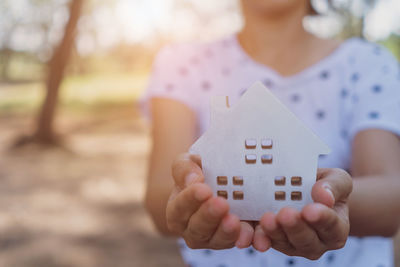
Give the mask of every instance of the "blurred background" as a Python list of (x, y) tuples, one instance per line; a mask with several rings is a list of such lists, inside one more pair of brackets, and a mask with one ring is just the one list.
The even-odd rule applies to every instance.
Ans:
[[(138, 106), (138, 99), (145, 89), (152, 61), (159, 48), (168, 43), (213, 40), (238, 31), (242, 24), (238, 2), (232, 0), (0, 0), (0, 266), (64, 267), (69, 266), (182, 266), (174, 240), (165, 239), (157, 235), (142, 205), (145, 182), (147, 157), (150, 146), (150, 126), (141, 118)], [(321, 36), (344, 39), (355, 36), (386, 45), (399, 59), (400, 55), (400, 0), (333, 0), (330, 7), (326, 0), (315, 0), (314, 5), (320, 15), (307, 18), (304, 22), (307, 29)], [(399, 237), (396, 237), (396, 263), (400, 266)]]

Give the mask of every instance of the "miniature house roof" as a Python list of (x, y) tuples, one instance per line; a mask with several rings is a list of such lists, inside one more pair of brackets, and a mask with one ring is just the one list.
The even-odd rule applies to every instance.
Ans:
[[(246, 91), (235, 105), (231, 107), (229, 105), (229, 100), (227, 96), (214, 96), (211, 100), (211, 124), (209, 129), (191, 146), (191, 153), (199, 153), (204, 145), (209, 142), (213, 143), (215, 132), (219, 129), (228, 127), (225, 122), (229, 121), (228, 117), (233, 117), (242, 128), (252, 129), (256, 132), (258, 128), (263, 128), (263, 124), (267, 124), (272, 128), (279, 129), (279, 134), (288, 140), (298, 141), (297, 146), (301, 143), (307, 145), (307, 149), (312, 151), (317, 154), (329, 154), (331, 149), (299, 119), (276, 97), (260, 82), (256, 82)], [(236, 134), (232, 132), (229, 134)]]

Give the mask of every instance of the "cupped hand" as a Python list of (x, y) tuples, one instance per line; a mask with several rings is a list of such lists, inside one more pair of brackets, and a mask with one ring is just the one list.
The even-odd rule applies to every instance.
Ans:
[(265, 213), (256, 229), (253, 239), (253, 246), (260, 251), (264, 251), (271, 247), (281, 252), (291, 256), (301, 256), (310, 259), (317, 259), (322, 256), (325, 251), (338, 249), (344, 246), (348, 236), (350, 228), (347, 201), (352, 189), (352, 180), (349, 174), (343, 170), (339, 169), (318, 169), (317, 177), (317, 181), (312, 189), (312, 195), (314, 203), (307, 205), (300, 211), (287, 207), (280, 210), (278, 214), (274, 214), (270, 212)]
[(167, 224), (170, 231), (183, 237), (187, 244), (191, 248), (227, 249), (234, 246), (241, 247), (247, 247), (251, 244), (254, 234), (254, 228), (248, 222), (241, 222), (237, 216), (229, 213), (229, 207), (228, 203), (224, 198), (212, 196), (212, 191), (210, 187), (204, 183), (204, 178), (201, 167), (201, 160), (199, 156), (186, 153), (179, 156), (174, 162), (172, 168), (172, 173), (175, 183), (175, 185), (167, 204), (166, 212)]

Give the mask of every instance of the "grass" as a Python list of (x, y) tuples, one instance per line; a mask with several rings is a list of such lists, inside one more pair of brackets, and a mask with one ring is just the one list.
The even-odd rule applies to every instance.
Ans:
[[(106, 107), (115, 106), (123, 104), (133, 104), (141, 95), (146, 85), (147, 78), (147, 74), (130, 74), (125, 73), (121, 74), (96, 75), (76, 76), (69, 76), (63, 81), (60, 94), (60, 104), (63, 109), (74, 111), (82, 111), (97, 110)], [(37, 110), (41, 103), (44, 96), (45, 88), (44, 82), (30, 82), (26, 83), (0, 84), (0, 114), (17, 113), (30, 113)]]

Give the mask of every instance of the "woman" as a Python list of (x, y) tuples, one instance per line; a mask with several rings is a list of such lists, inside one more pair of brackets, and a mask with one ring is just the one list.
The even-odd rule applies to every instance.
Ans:
[[(395, 234), (400, 222), (400, 109), (399, 71), (396, 60), (384, 49), (357, 39), (351, 39), (343, 42), (321, 39), (305, 31), (301, 22), (312, 10), (309, 0), (241, 0), (242, 10), (245, 21), (243, 29), (236, 35), (208, 44), (182, 44), (163, 49), (157, 57), (145, 101), (150, 102), (153, 121), (153, 144), (146, 198), (146, 205), (158, 229), (165, 234), (172, 234), (183, 237), (182, 252), (186, 263), (195, 266), (375, 266), (392, 266), (393, 262), (391, 239), (387, 238)], [(282, 209), (278, 214), (266, 213), (259, 222), (240, 222), (236, 216), (229, 213), (229, 206), (224, 199), (212, 196), (211, 189), (203, 183), (200, 158), (185, 153), (198, 136), (208, 127), (209, 101), (211, 95), (228, 95), (233, 105), (247, 87), (259, 79), (286, 105), (331, 147), (333, 153), (319, 160), (318, 179), (312, 190), (314, 202), (299, 212), (289, 208)]]

